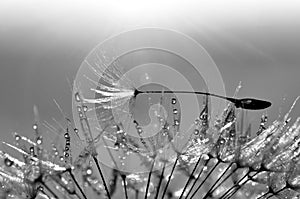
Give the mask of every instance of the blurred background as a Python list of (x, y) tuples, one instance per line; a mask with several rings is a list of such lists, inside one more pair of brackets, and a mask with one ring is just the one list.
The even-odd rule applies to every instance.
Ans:
[[(232, 96), (240, 81), (243, 86), (238, 97), (255, 97), (270, 100), (274, 105), (267, 110), (269, 121), (277, 120), (279, 113), (286, 113), (295, 99), (300, 93), (300, 11), (300, 4), (295, 1), (271, 1), (247, 0), (243, 1), (233, 0), (221, 1), (209, 0), (187, 1), (131, 0), (123, 1), (119, 0), (101, 1), (53, 1), (41, 0), (37, 1), (1, 0), (0, 5), (0, 130), (1, 139), (9, 140), (13, 138), (10, 133), (16, 131), (26, 135), (32, 134), (33, 106), (37, 104), (40, 114), (41, 120), (50, 120), (61, 116), (52, 100), (56, 99), (71, 118), (72, 94), (67, 79), (73, 80), (81, 63), (89, 52), (98, 44), (109, 37), (124, 31), (142, 27), (159, 27), (177, 30), (193, 38), (205, 48), (217, 65), (223, 78), (228, 96)], [(248, 120), (258, 125), (260, 115), (267, 111), (257, 111), (248, 114)], [(292, 114), (293, 119), (300, 114), (300, 105), (298, 104)]]

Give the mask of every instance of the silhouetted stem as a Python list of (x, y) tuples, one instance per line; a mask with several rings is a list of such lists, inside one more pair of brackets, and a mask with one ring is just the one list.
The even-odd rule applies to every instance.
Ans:
[(44, 181), (43, 183), (42, 179), (40, 182), (42, 185), (44, 187), (49, 191), (52, 196), (54, 196), (54, 198), (58, 199), (59, 198), (51, 189), (51, 188), (46, 185)]
[(194, 187), (202, 174), (203, 171), (205, 166), (207, 165), (210, 160), (209, 158), (208, 160), (206, 160), (197, 177), (193, 183), (189, 191), (186, 196), (187, 199), (188, 197), (191, 193)]
[(219, 164), (220, 164), (220, 161), (218, 161), (210, 171), (205, 178), (198, 187), (192, 195), (190, 199), (192, 199), (200, 189), (204, 183), (205, 183), (208, 178)]
[(264, 109), (270, 107), (272, 103), (268, 101), (252, 98), (246, 98), (240, 99), (222, 96), (211, 93), (206, 92), (194, 91), (157, 91), (159, 90), (153, 91), (143, 91), (135, 90), (135, 91), (134, 95), (136, 96), (139, 94), (148, 93), (153, 94), (158, 93), (156, 94), (167, 93), (174, 93), (187, 94), (191, 94), (202, 95), (211, 96), (227, 100), (233, 103), (238, 108), (248, 109), (253, 110), (259, 110)]
[(96, 157), (92, 156), (94, 161), (95, 162), (101, 178), (103, 182), (103, 184), (105, 188), (107, 195), (108, 198), (111, 199), (109, 191), (105, 181), (105, 179), (101, 169), (98, 161)]
[(156, 193), (155, 198), (156, 199), (158, 198), (160, 188), (162, 181), (164, 177), (164, 174), (166, 163), (164, 163), (161, 175), (160, 174), (159, 184), (158, 184)]
[(87, 199), (86, 195), (85, 194), (79, 185), (76, 179), (71, 170), (70, 168), (68, 171), (68, 172), (75, 183), (75, 184), (85, 199)]
[[(233, 165), (233, 161), (232, 163), (228, 165), (226, 169), (222, 174), (211, 187), (207, 192), (205, 196), (204, 195), (203, 199), (206, 199), (209, 195), (215, 191), (214, 187), (215, 188), (215, 186), (217, 187), (216, 188), (219, 187), (223, 182), (220, 183), (219, 186), (218, 186), (216, 186), (219, 182), (223, 177), (226, 173), (231, 167)], [(228, 177), (231, 176), (231, 174), (228, 175), (230, 176), (227, 176), (226, 181)]]
[(146, 187), (145, 197), (143, 198), (147, 199), (148, 191), (149, 191), (149, 187), (151, 179), (151, 177), (154, 165), (155, 161), (155, 159), (154, 159), (149, 173), (148, 178), (147, 184)]
[(202, 156), (202, 154), (198, 159), (192, 172), (189, 176), (187, 183), (186, 183), (182, 192), (179, 198), (180, 199), (181, 199), (184, 194), (184, 193), (190, 182), (194, 176), (194, 172), (195, 172), (201, 160)]
[[(261, 196), (258, 198), (256, 199), (262, 199), (268, 195), (270, 193), (268, 192), (265, 193)], [(272, 196), (272, 195), (271, 194), (271, 196)]]
[[(238, 184), (241, 182), (250, 174), (251, 170), (248, 170), (250, 171), (246, 171), (248, 172), (234, 185), (222, 195), (220, 199), (230, 198), (230, 197), (236, 193), (239, 189), (235, 190), (234, 192), (230, 193), (235, 187), (240, 187), (247, 183), (249, 180), (249, 179), (244, 182), (240, 185)], [(251, 177), (253, 177), (259, 173), (257, 172)]]
[(128, 199), (127, 187), (126, 182), (126, 175), (121, 175), (123, 183), (125, 198), (126, 199)]
[(174, 171), (177, 164), (178, 158), (179, 160), (179, 155), (177, 155), (176, 159), (173, 166), (166, 185), (165, 187), (161, 198), (163, 199), (165, 195), (170, 182)]
[(268, 199), (272, 197), (273, 196), (274, 196), (279, 193), (285, 189), (287, 188), (285, 187), (284, 187), (279, 190), (273, 193), (267, 192), (258, 198), (259, 199), (261, 199), (269, 194), (272, 194), (269, 196), (265, 198)]

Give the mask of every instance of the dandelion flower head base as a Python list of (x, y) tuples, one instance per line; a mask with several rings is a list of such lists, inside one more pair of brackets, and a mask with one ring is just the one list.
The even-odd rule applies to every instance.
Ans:
[[(3, 143), (4, 145), (15, 150), (23, 158), (16, 158), (2, 150), (0, 156), (3, 163), (0, 172), (2, 193), (7, 193), (6, 197), (23, 198), (59, 198), (64, 196), (82, 198), (160, 198), (164, 197), (169, 198), (258, 198), (262, 199), (271, 198), (299, 198), (300, 183), (299, 179), (300, 173), (299, 167), (300, 155), (299, 145), (300, 141), (300, 117), (291, 126), (287, 126), (287, 120), (275, 122), (263, 130), (256, 137), (246, 137), (246, 143), (231, 122), (236, 122), (235, 107), (230, 104), (217, 122), (216, 120), (214, 128), (205, 126), (207, 117), (200, 117), (196, 127), (199, 131), (191, 136), (184, 150), (169, 158), (160, 159), (155, 156), (140, 156), (144, 165), (150, 169), (151, 173), (130, 173), (119, 170), (119, 160), (114, 159), (116, 165), (112, 170), (100, 168), (100, 163), (92, 154), (94, 140), (81, 151), (80, 155), (70, 162), (67, 156), (56, 147), (49, 151), (44, 148), (40, 140), (44, 130), (41, 126), (33, 126), (35, 130), (40, 129), (39, 138), (35, 141), (15, 133), (15, 144)], [(60, 135), (67, 141), (71, 141), (66, 133), (75, 134), (69, 127), (65, 126), (65, 133)], [(219, 136), (215, 142), (210, 138), (209, 131), (215, 131)], [(100, 178), (97, 167), (102, 173)], [(130, 139), (123, 145), (130, 144)], [(120, 153), (126, 148), (119, 148)], [(290, 111), (284, 118), (288, 119)], [(56, 127), (51, 125), (52, 131)], [(92, 164), (94, 159), (97, 164)]]

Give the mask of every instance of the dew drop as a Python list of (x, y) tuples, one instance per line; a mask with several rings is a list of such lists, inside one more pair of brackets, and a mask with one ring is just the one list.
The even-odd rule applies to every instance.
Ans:
[(172, 102), (172, 104), (176, 104), (177, 102), (176, 98), (172, 98), (171, 104)]
[(137, 130), (139, 134), (142, 134), (143, 132), (142, 128), (140, 127), (138, 127)]
[(83, 111), (86, 112), (88, 111), (88, 107), (87, 106), (83, 106)]
[(69, 134), (67, 133), (65, 133), (64, 136), (66, 138), (70, 138)]
[(201, 123), (201, 121), (197, 118), (196, 120), (195, 118), (194, 124), (196, 125), (200, 125)]
[(39, 145), (41, 145), (43, 141), (42, 137), (41, 136), (37, 138), (36, 143)]
[(34, 147), (33, 146), (29, 148), (30, 153), (33, 157), (34, 155)]
[(81, 118), (83, 118), (83, 115), (80, 111), (79, 116)]
[(11, 159), (6, 158), (5, 157), (4, 162), (7, 167), (11, 167), (13, 165), (13, 161), (9, 160)]
[(88, 175), (92, 175), (93, 172), (91, 168), (87, 168), (86, 173)]
[(173, 109), (173, 114), (177, 114), (178, 112), (178, 110), (177, 109)]
[(38, 189), (39, 191), (43, 191), (44, 189), (44, 187), (43, 186), (39, 186)]
[(180, 122), (178, 120), (174, 120), (174, 124), (175, 126), (179, 126)]
[(203, 155), (203, 160), (209, 160), (209, 156), (206, 154)]
[(199, 135), (199, 130), (197, 129), (195, 129), (194, 132), (195, 135)]
[(32, 128), (35, 130), (37, 130), (38, 127), (37, 124), (34, 124)]
[(18, 141), (22, 138), (17, 134), (15, 136), (15, 140)]
[(76, 92), (75, 95), (75, 100), (78, 102), (82, 101), (81, 100), (80, 96), (78, 92)]
[(225, 139), (221, 138), (219, 141), (220, 144), (224, 144), (225, 143)]

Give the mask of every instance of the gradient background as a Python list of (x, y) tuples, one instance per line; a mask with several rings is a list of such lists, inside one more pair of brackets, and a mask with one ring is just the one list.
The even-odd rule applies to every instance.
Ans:
[[(1, 0), (0, 5), (0, 122), (0, 129), (1, 139), (11, 140), (11, 132), (16, 131), (27, 135), (32, 132), (33, 110), (33, 105), (38, 105), (41, 119), (50, 121), (52, 117), (60, 119), (60, 114), (52, 99), (56, 99), (71, 117), (71, 92), (66, 77), (72, 80), (85, 56), (99, 43), (110, 36), (128, 30), (140, 27), (151, 26), (174, 29), (189, 35), (201, 44), (209, 53), (219, 68), (225, 84), (227, 95), (231, 96), (241, 80), (243, 87), (239, 96), (256, 97), (272, 101), (273, 105), (268, 111), (271, 121), (277, 118), (282, 106), (282, 114), (286, 112), (300, 92), (300, 3), (293, 1), (236, 1), (232, 0), (220, 1), (189, 1), (183, 4), (176, 1), (123, 1), (119, 0), (105, 1), (31, 1)], [(249, 114), (249, 121), (258, 122), (262, 111)], [(297, 105), (292, 115), (294, 118), (300, 114), (300, 105)]]

